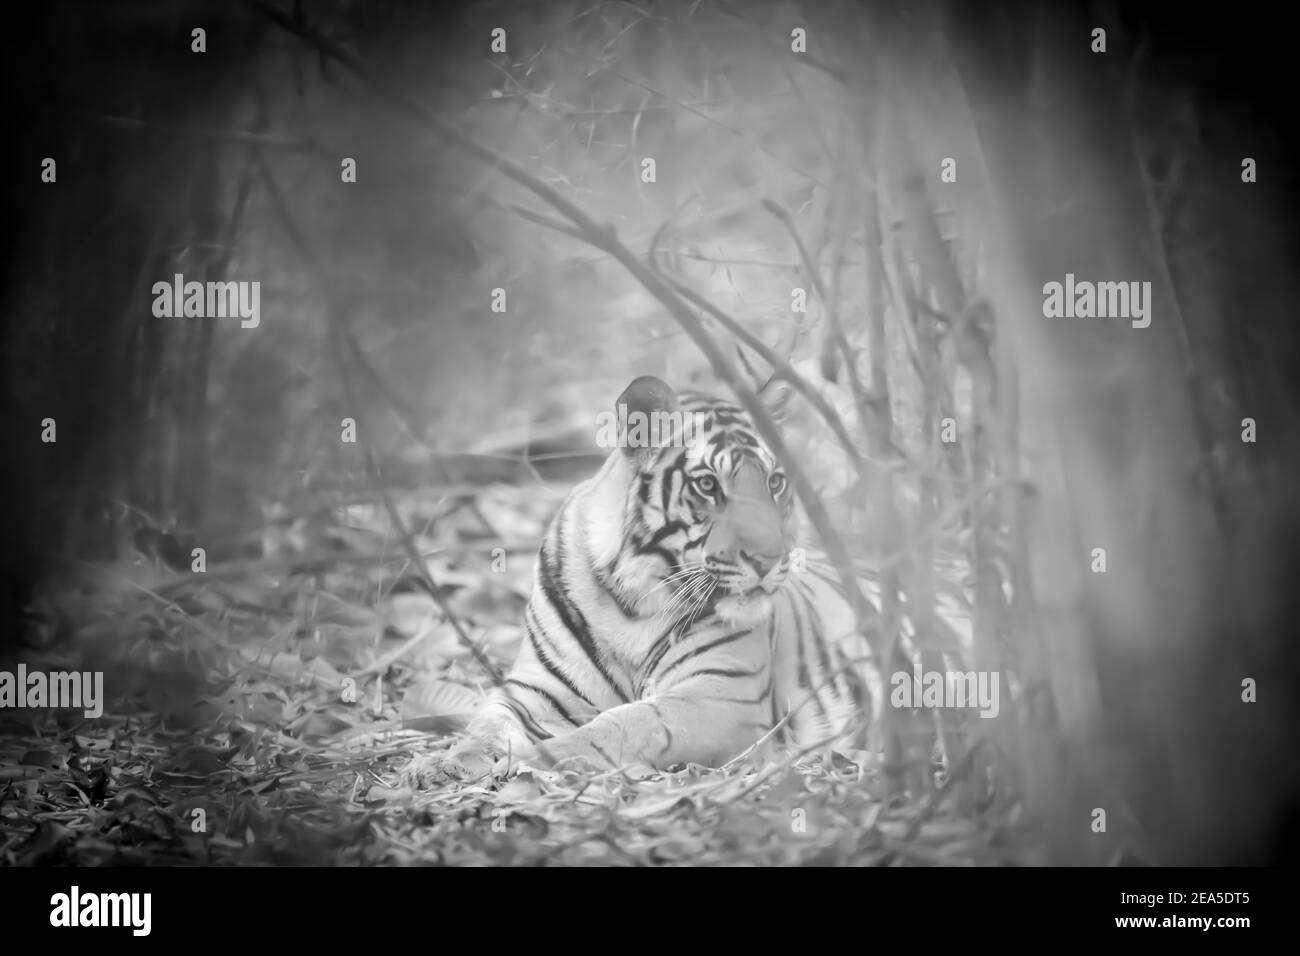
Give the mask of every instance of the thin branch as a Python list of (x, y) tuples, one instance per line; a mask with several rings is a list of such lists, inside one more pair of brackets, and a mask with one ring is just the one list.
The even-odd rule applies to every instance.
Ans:
[(374, 367), (337, 309), (338, 292), (335, 284), (314, 249), (307, 241), (290, 213), (288, 204), (268, 164), (259, 154), (258, 160), (263, 180), (282, 225), (291, 241), (320, 280), (329, 300), (327, 306), (332, 324), (336, 324), (350, 356), (385, 401), (405, 432), (431, 453), (433, 463), (440, 473), (441, 479), (449, 484), (454, 482), (442, 459), (442, 454), (428, 439), (414, 409), (393, 391)]
[[(502, 686), (505, 677), (484, 653), (479, 644), (472, 639), (442, 594), (428, 569), (427, 562), (422, 559), (411, 534), (398, 513), (388, 490), (382, 487), (376, 487), (390, 520), (408, 556), (418, 571), (431, 597), (464, 646), (470, 650), (476, 660), (485, 670), (496, 686)], [(363, 443), (362, 450), (368, 474), (375, 476), (379, 473), (370, 448)], [(344, 387), (352, 399), (350, 386), (344, 373)]]
[(1155, 187), (1140, 148), (1136, 103), (1139, 66), (1145, 50), (1144, 45), (1136, 52), (1125, 91), (1126, 131), (1140, 185), (1153, 244), (1152, 257), (1170, 296), (1173, 306), (1173, 324), (1182, 360), (1181, 365), (1199, 451), (1206, 468), (1206, 475), (1216, 533), (1225, 541), (1232, 529), (1226, 516), (1228, 510), (1222, 485), (1211, 451), (1212, 442), (1211, 429), (1205, 409), (1203, 376), (1196, 359), (1178, 289), (1171, 271), (1164, 236), (1164, 223)]
[[(773, 43), (769, 40), (768, 44), (773, 51), (792, 58), (803, 64), (822, 72), (841, 83), (845, 83), (845, 77), (842, 71), (811, 54), (805, 53), (795, 54), (786, 43)], [(732, 4), (723, 2), (717, 5), (718, 11), (739, 20), (751, 28), (756, 27), (750, 19), (732, 8)], [(767, 28), (759, 28), (765, 40), (769, 38)]]
[(890, 459), (876, 458), (862, 453), (850, 436), (839, 414), (827, 400), (777, 352), (723, 311), (685, 284), (669, 277), (669, 281), (675, 290), (690, 302), (711, 316), (745, 344), (759, 354), (774, 370), (776, 377), (787, 382), (814, 407), (835, 435), (861, 477), (869, 476), (865, 465), (869, 463), (885, 468), (896, 468), (908, 462), (906, 454), (891, 444), (890, 449), (897, 457)]
[(789, 211), (774, 201), (764, 198), (763, 205), (770, 213), (784, 224), (791, 235), (804, 267), (825, 310), (829, 322), (831, 339), (839, 349), (844, 359), (851, 391), (858, 409), (862, 426), (869, 438), (879, 430), (874, 424), (881, 414), (879, 397), (869, 394), (863, 385), (857, 370), (856, 356), (848, 342), (839, 319), (838, 310), (830, 295)]
[(333, 158), (337, 153), (310, 141), (279, 134), (165, 123), (109, 114), (94, 114), (92, 118), (96, 121), (110, 126), (171, 134), (259, 148), (277, 149)]
[(604, 62), (578, 53), (566, 48), (560, 48), (560, 52), (574, 59), (583, 61), (615, 76), (627, 83), (706, 121), (735, 136), (754, 148), (782, 167), (799, 174), (815, 185), (829, 192), (829, 187), (812, 173), (775, 154), (752, 136), (721, 121), (714, 117), (625, 74)]
[[(259, 157), (268, 186), (272, 192), (277, 211), (292, 242), (307, 265), (316, 275), (327, 296), (326, 308), (329, 319), (329, 335), (342, 386), (349, 403), (358, 410), (362, 407), (356, 396), (342, 345), (350, 340), (352, 353), (360, 353), (359, 347), (346, 328), (339, 310), (338, 297), (331, 275), (325, 268), (317, 252), (298, 227), (275, 184), (269, 168)], [(361, 448), (368, 475), (410, 560), (419, 573), (429, 594), (461, 641), (498, 686), (504, 682), (503, 676), (468, 633), (441, 593), (413, 539), (397, 511), (389, 491), (379, 479), (379, 472), (368, 443), (362, 443)]]
[(943, 784), (929, 794), (924, 804), (908, 826), (902, 838), (904, 844), (914, 840), (923, 826), (946, 796), (953, 791), (957, 783), (969, 773), (973, 765), (973, 756), (982, 743), (982, 738), (976, 738), (970, 744), (963, 755), (953, 766)]
[(760, 435), (785, 466), (791, 482), (823, 544), (850, 601), (860, 628), (868, 620), (866, 601), (858, 585), (849, 553), (813, 486), (790, 451), (763, 404), (727, 356), (672, 287), (617, 239), (612, 226), (601, 226), (576, 203), (501, 153), (469, 136), (384, 79), (364, 62), (307, 24), (299, 22), (264, 0), (246, 0), (284, 29), (303, 38), (324, 54), (349, 67), (395, 106), (468, 153), (489, 163), (507, 177), (549, 203), (582, 231), (587, 242), (613, 256), (667, 309), (706, 357), (717, 376), (732, 392), (750, 415)]
[(504, 207), (524, 219), (575, 239), (582, 241), (584, 237), (581, 231), (567, 224), (528, 209), (515, 203), (511, 203)]

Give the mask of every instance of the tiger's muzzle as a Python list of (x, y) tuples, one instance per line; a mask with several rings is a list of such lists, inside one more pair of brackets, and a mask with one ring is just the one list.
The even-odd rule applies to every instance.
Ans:
[(734, 595), (772, 593), (784, 582), (789, 566), (784, 524), (780, 510), (768, 490), (766, 474), (754, 463), (746, 462), (735, 472), (726, 504), (716, 513), (705, 545), (703, 563), (721, 589)]

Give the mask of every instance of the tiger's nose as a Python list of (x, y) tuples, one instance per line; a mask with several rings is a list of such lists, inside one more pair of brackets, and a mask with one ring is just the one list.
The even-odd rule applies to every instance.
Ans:
[(760, 579), (764, 578), (767, 574), (779, 561), (779, 555), (754, 555), (740, 548), (738, 552), (740, 559), (754, 569)]

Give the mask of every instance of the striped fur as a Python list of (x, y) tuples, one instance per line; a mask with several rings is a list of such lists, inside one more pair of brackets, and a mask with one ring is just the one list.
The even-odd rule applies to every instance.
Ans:
[(472, 722), (465, 740), (445, 756), (427, 758), (412, 769), (419, 785), (482, 776), (507, 753), (534, 763), (570, 762), (601, 766), (641, 763), (661, 768), (691, 762), (717, 767), (743, 751), (779, 723), (782, 737), (802, 747), (830, 737), (855, 719), (878, 714), (884, 694), (866, 640), (854, 632), (852, 612), (833, 572), (815, 555), (797, 554), (791, 571), (793, 500), (779, 465), (739, 405), (684, 392), (676, 397), (680, 410), (702, 413), (705, 429), (689, 447), (664, 447), (640, 454), (615, 449), (598, 474), (573, 489), (552, 521), (538, 556), (534, 591), (524, 613), (525, 638), (504, 686), (495, 691)]

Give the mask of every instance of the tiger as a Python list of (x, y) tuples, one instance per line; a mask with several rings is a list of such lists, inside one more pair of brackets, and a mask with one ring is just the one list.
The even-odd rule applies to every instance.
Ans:
[(524, 611), (522, 643), (503, 683), (492, 691), (452, 750), (413, 759), (403, 776), (417, 788), (485, 778), (512, 761), (541, 767), (599, 769), (642, 764), (662, 771), (690, 764), (720, 767), (767, 738), (805, 748), (879, 719), (884, 693), (870, 643), (834, 570), (816, 549), (800, 548), (794, 496), (785, 471), (740, 404), (692, 391), (676, 391), (655, 376), (640, 376), (630, 383), (614, 405), (625, 420), (665, 412), (679, 427), (655, 443), (621, 440), (595, 475), (571, 490), (548, 527), (536, 559), (534, 588)]

